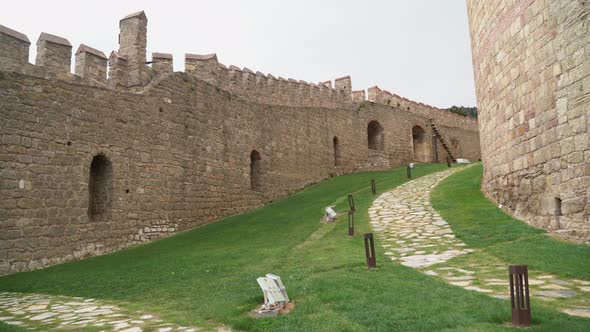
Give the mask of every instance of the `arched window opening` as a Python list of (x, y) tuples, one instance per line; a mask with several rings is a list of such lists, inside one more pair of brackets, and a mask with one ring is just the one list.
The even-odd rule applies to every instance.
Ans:
[(253, 150), (250, 155), (250, 171), (251, 189), (256, 190), (261, 190), (261, 157), (258, 151)]
[(89, 195), (88, 216), (91, 221), (107, 221), (111, 209), (113, 198), (113, 173), (112, 164), (105, 155), (100, 154), (93, 157), (90, 167), (89, 181), (88, 183)]
[(428, 162), (429, 155), (427, 142), (425, 130), (420, 126), (417, 125), (412, 128), (412, 137), (414, 157), (414, 161), (419, 162)]
[(368, 139), (368, 148), (372, 150), (384, 151), (384, 139), (383, 128), (379, 122), (375, 121), (371, 121), (368, 125), (367, 129)]
[(334, 137), (333, 140), (334, 158), (334, 165), (336, 166), (340, 166), (340, 150), (339, 141), (337, 137)]

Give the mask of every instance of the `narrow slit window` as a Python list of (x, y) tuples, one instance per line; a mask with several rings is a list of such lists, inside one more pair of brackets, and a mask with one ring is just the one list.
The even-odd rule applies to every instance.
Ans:
[(261, 157), (258, 151), (253, 150), (250, 155), (250, 171), (251, 189), (256, 190), (261, 190)]

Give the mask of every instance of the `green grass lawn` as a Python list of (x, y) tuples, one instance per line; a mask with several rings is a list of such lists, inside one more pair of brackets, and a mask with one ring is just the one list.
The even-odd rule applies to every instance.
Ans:
[[(227, 324), (238, 330), (269, 331), (429, 331), (433, 330), (466, 331), (495, 331), (512, 329), (505, 324), (511, 320), (509, 302), (453, 286), (386, 259), (377, 240), (377, 269), (366, 270), (362, 233), (368, 230), (368, 210), (374, 198), (370, 192), (369, 180), (375, 177), (379, 194), (405, 182), (405, 167), (391, 171), (360, 173), (330, 179), (266, 207), (171, 237), (112, 254), (56, 266), (42, 270), (17, 274), (0, 278), (0, 290), (57, 294), (97, 298), (127, 303), (127, 307), (157, 314), (166, 320), (180, 325)], [(281, 275), (296, 308), (290, 314), (270, 319), (254, 319), (248, 313), (262, 302), (262, 295), (255, 278), (269, 272)], [(533, 314), (534, 330), (588, 331), (590, 320), (569, 316), (546, 308), (537, 308)], [(339, 212), (347, 210), (346, 194), (354, 193), (357, 210), (357, 237), (348, 238), (345, 216), (333, 224), (319, 224), (324, 207), (335, 203)], [(445, 169), (447, 165), (419, 165), (413, 172), (414, 177)], [(474, 179), (479, 176), (476, 168), (467, 171)], [(489, 247), (495, 242), (490, 238)]]
[(26, 331), (26, 330), (13, 325), (6, 324), (1, 321), (0, 322), (0, 332), (5, 332), (22, 331)]
[(483, 249), (486, 253), (491, 254), (504, 261), (513, 264), (524, 264), (535, 270), (548, 272), (563, 276), (590, 280), (590, 247), (566, 242), (552, 238), (543, 230), (535, 228), (511, 217), (485, 198), (480, 191), (482, 168), (481, 164), (451, 176), (443, 181), (431, 194), (432, 203), (434, 207), (450, 225), (457, 236), (470, 247)]

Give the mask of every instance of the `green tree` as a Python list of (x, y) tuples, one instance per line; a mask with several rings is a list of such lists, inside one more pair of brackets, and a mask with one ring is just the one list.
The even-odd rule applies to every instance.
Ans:
[(478, 117), (477, 108), (475, 107), (454, 106), (453, 106), (447, 109), (447, 110), (454, 113), (465, 116), (469, 117), (476, 118)]

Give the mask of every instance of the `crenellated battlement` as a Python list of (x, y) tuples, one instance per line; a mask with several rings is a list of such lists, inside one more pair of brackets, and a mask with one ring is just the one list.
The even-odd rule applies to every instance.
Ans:
[(102, 84), (106, 84), (107, 66), (107, 58), (104, 53), (87, 45), (81, 44), (75, 54), (76, 58), (75, 69), (75, 74), (90, 81)]
[(147, 19), (143, 11), (126, 16), (120, 21), (119, 50), (111, 52), (111, 57), (107, 58), (103, 52), (85, 44), (80, 45), (75, 54), (75, 72), (71, 74), (72, 45), (66, 38), (43, 32), (39, 36), (37, 43), (37, 53), (34, 66), (28, 62), (30, 42), (27, 36), (10, 28), (0, 25), (0, 70), (21, 72), (30, 75), (79, 81), (111, 88), (123, 88), (142, 87), (148, 84), (154, 77), (172, 72), (172, 56), (166, 57), (159, 53), (155, 53), (153, 68), (146, 65)]
[[(478, 126), (477, 119), (475, 119), (450, 112), (430, 105), (415, 101), (409, 99), (379, 88), (378, 86), (374, 86), (368, 89), (368, 101), (397, 108), (419, 115), (437, 123), (451, 127), (459, 126), (464, 129), (477, 131)], [(361, 99), (359, 91), (353, 93), (353, 99)], [(358, 97), (354, 97), (355, 93)]]
[(282, 105), (300, 107), (315, 107), (334, 108), (343, 107), (352, 103), (352, 97), (350, 91), (350, 76), (340, 78), (336, 89), (332, 88), (331, 81), (323, 82), (318, 85), (301, 80), (290, 78), (275, 77), (271, 74), (265, 74), (260, 71), (255, 71), (246, 67), (240, 68), (234, 65), (226, 66), (219, 62), (216, 54), (185, 54), (185, 72), (190, 75), (209, 83), (231, 93), (255, 102), (274, 105)]
[(169, 74), (173, 72), (173, 58), (172, 54), (166, 53), (161, 53), (153, 52), (152, 55), (152, 67), (155, 72), (159, 75), (164, 75)]
[(37, 42), (37, 53), (35, 63), (38, 66), (46, 67), (48, 71), (51, 71), (58, 75), (70, 73), (71, 62), (72, 46), (68, 39), (42, 32)]
[(26, 35), (2, 25), (0, 25), (0, 64), (4, 69), (14, 63), (28, 63), (29, 53), (30, 41)]
[[(25, 35), (9, 28), (0, 25), (0, 69), (63, 79), (83, 79), (80, 81), (109, 88), (137, 91), (143, 89), (158, 76), (173, 74), (173, 56), (168, 53), (153, 52), (151, 61), (146, 61), (147, 27), (147, 16), (141, 11), (129, 15), (120, 20), (119, 50), (111, 52), (108, 58), (100, 50), (81, 44), (75, 54), (75, 75), (70, 74), (72, 46), (66, 38), (42, 32), (37, 42), (37, 54), (35, 66), (28, 63), (30, 41)], [(290, 78), (277, 77), (257, 71), (232, 65), (228, 66), (220, 63), (216, 54), (197, 54), (185, 53), (185, 73), (237, 96), (256, 103), (301, 107), (342, 108), (357, 102), (369, 101), (406, 110), (431, 119), (447, 116), (456, 117), (470, 126), (474, 124), (474, 120), (447, 112), (442, 113), (437, 108), (407, 99), (374, 86), (365, 91), (352, 91), (352, 81), (350, 76), (339, 77), (334, 80), (321, 81), (316, 84)]]
[(42, 32), (37, 41), (37, 53), (34, 65), (28, 62), (30, 42), (26, 35), (0, 25), (0, 70), (18, 72), (34, 76), (71, 80), (97, 85), (107, 86), (107, 57), (103, 52), (84, 44), (80, 45), (75, 54), (75, 74), (71, 74), (72, 45), (66, 38)]

